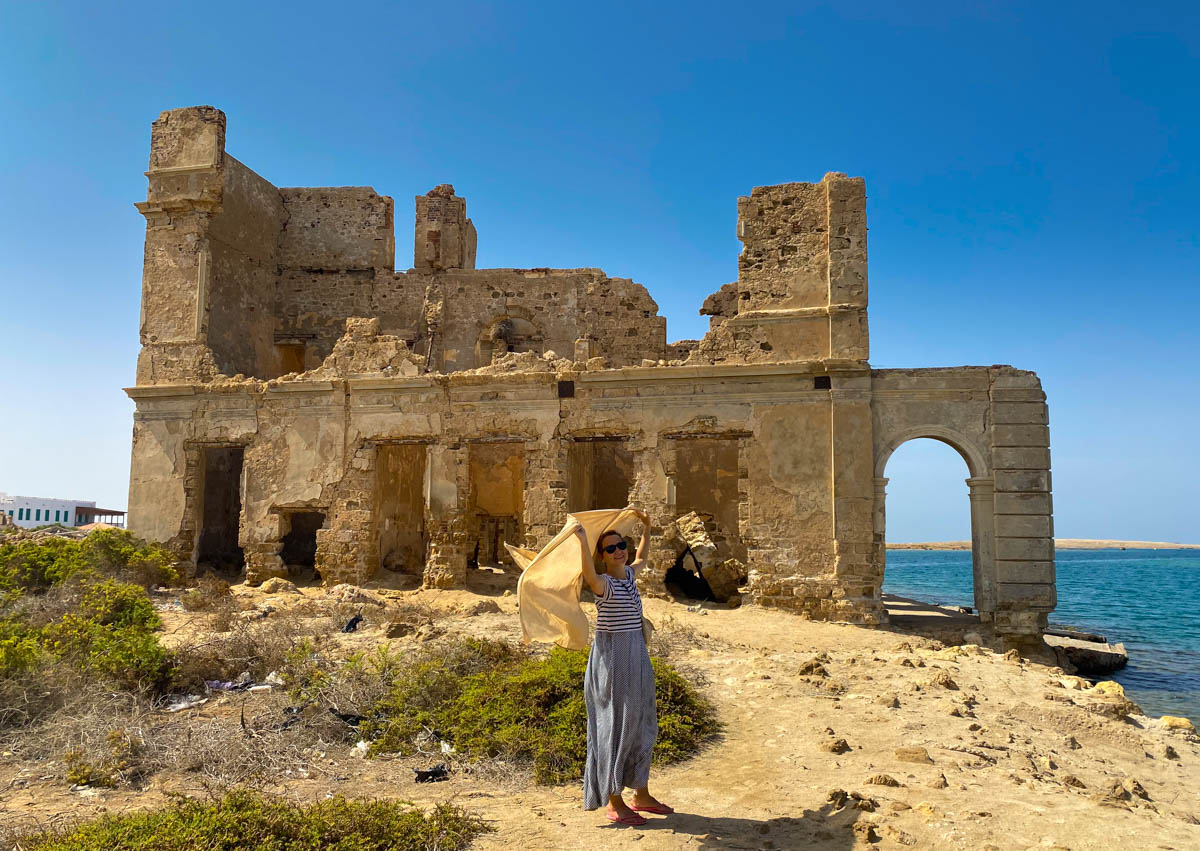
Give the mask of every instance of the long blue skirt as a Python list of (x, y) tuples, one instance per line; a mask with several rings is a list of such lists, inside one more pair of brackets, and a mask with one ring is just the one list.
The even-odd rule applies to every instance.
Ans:
[(587, 712), (587, 755), (584, 779), (584, 808), (594, 810), (606, 805), (610, 795), (620, 794), (624, 788), (638, 789), (648, 786), (652, 750), (658, 734), (654, 675), (642, 633), (638, 631), (612, 633), (596, 631), (585, 675), (584, 693)]

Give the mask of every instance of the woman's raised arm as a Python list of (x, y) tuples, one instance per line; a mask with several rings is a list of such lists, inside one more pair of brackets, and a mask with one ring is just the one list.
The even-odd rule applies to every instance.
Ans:
[(599, 597), (603, 596), (606, 590), (606, 583), (603, 577), (597, 574), (588, 544), (586, 533), (582, 526), (577, 526), (574, 532), (580, 541), (582, 561), (581, 565), (583, 578), (595, 596)]

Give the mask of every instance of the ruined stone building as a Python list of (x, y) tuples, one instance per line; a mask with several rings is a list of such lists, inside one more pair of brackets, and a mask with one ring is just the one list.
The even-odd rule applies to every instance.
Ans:
[(968, 469), (976, 603), (985, 621), (1013, 637), (1037, 633), (1056, 603), (1047, 407), (1037, 375), (1007, 366), (875, 371), (868, 362), (865, 182), (832, 172), (820, 182), (760, 187), (738, 200), (739, 276), (703, 302), (712, 327), (702, 340), (669, 343), (656, 303), (642, 286), (593, 268), (475, 269), (476, 232), (462, 199), (446, 184), (416, 198), (412, 269), (396, 270), (393, 200), (367, 187), (278, 188), (226, 153), (226, 116), (210, 106), (166, 111), (153, 124), (146, 201), (137, 205), (147, 222), (136, 386), (129, 527), (172, 548), (186, 561), (228, 565), (254, 584), (307, 560), (327, 582), (366, 582), (383, 570), (410, 572), (436, 588), (465, 584), (469, 565), (502, 558), (502, 541), (540, 547), (560, 528), (567, 511), (637, 503), (655, 519), (652, 567), (640, 580), (648, 594), (661, 593), (664, 574), (679, 555), (664, 527), (690, 510), (705, 515), (728, 551), (748, 568), (747, 599), (824, 618), (876, 624), (887, 617), (879, 598), (885, 567), (885, 462), (899, 444), (932, 437), (957, 449)]

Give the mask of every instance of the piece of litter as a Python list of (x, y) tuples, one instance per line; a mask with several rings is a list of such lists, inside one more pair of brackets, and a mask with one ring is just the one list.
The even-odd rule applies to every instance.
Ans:
[(268, 684), (257, 684), (249, 687), (248, 692), (262, 692), (271, 690), (272, 686)]
[(369, 744), (364, 740), (359, 740), (352, 749), (352, 755), (358, 757), (364, 757), (367, 755), (369, 748)]
[(177, 712), (196, 707), (208, 702), (208, 698), (198, 695), (188, 695), (172, 702), (167, 707), (167, 712)]
[(443, 741), (440, 744), (441, 752), (445, 755), (450, 755), (455, 753), (455, 749), (449, 742)]
[(361, 613), (357, 613), (351, 618), (341, 630), (344, 633), (351, 633), (356, 631), (364, 619)]
[(443, 781), (448, 779), (449, 772), (448, 767), (444, 764), (439, 764), (430, 769), (426, 770), (413, 769), (415, 777), (415, 782), (423, 783)]
[(283, 679), (277, 671), (272, 671), (265, 677), (264, 682), (270, 685), (277, 686), (285, 685)]

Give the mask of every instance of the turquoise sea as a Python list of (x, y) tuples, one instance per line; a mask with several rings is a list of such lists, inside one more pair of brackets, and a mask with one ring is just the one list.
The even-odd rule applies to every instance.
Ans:
[[(1057, 554), (1058, 607), (1050, 616), (1051, 624), (1070, 625), (1102, 634), (1112, 643), (1124, 642), (1129, 655), (1129, 666), (1112, 676), (1149, 715), (1182, 715), (1200, 723), (1200, 550), (1060, 550)], [(973, 606), (970, 551), (889, 550), (883, 592), (939, 604)]]

